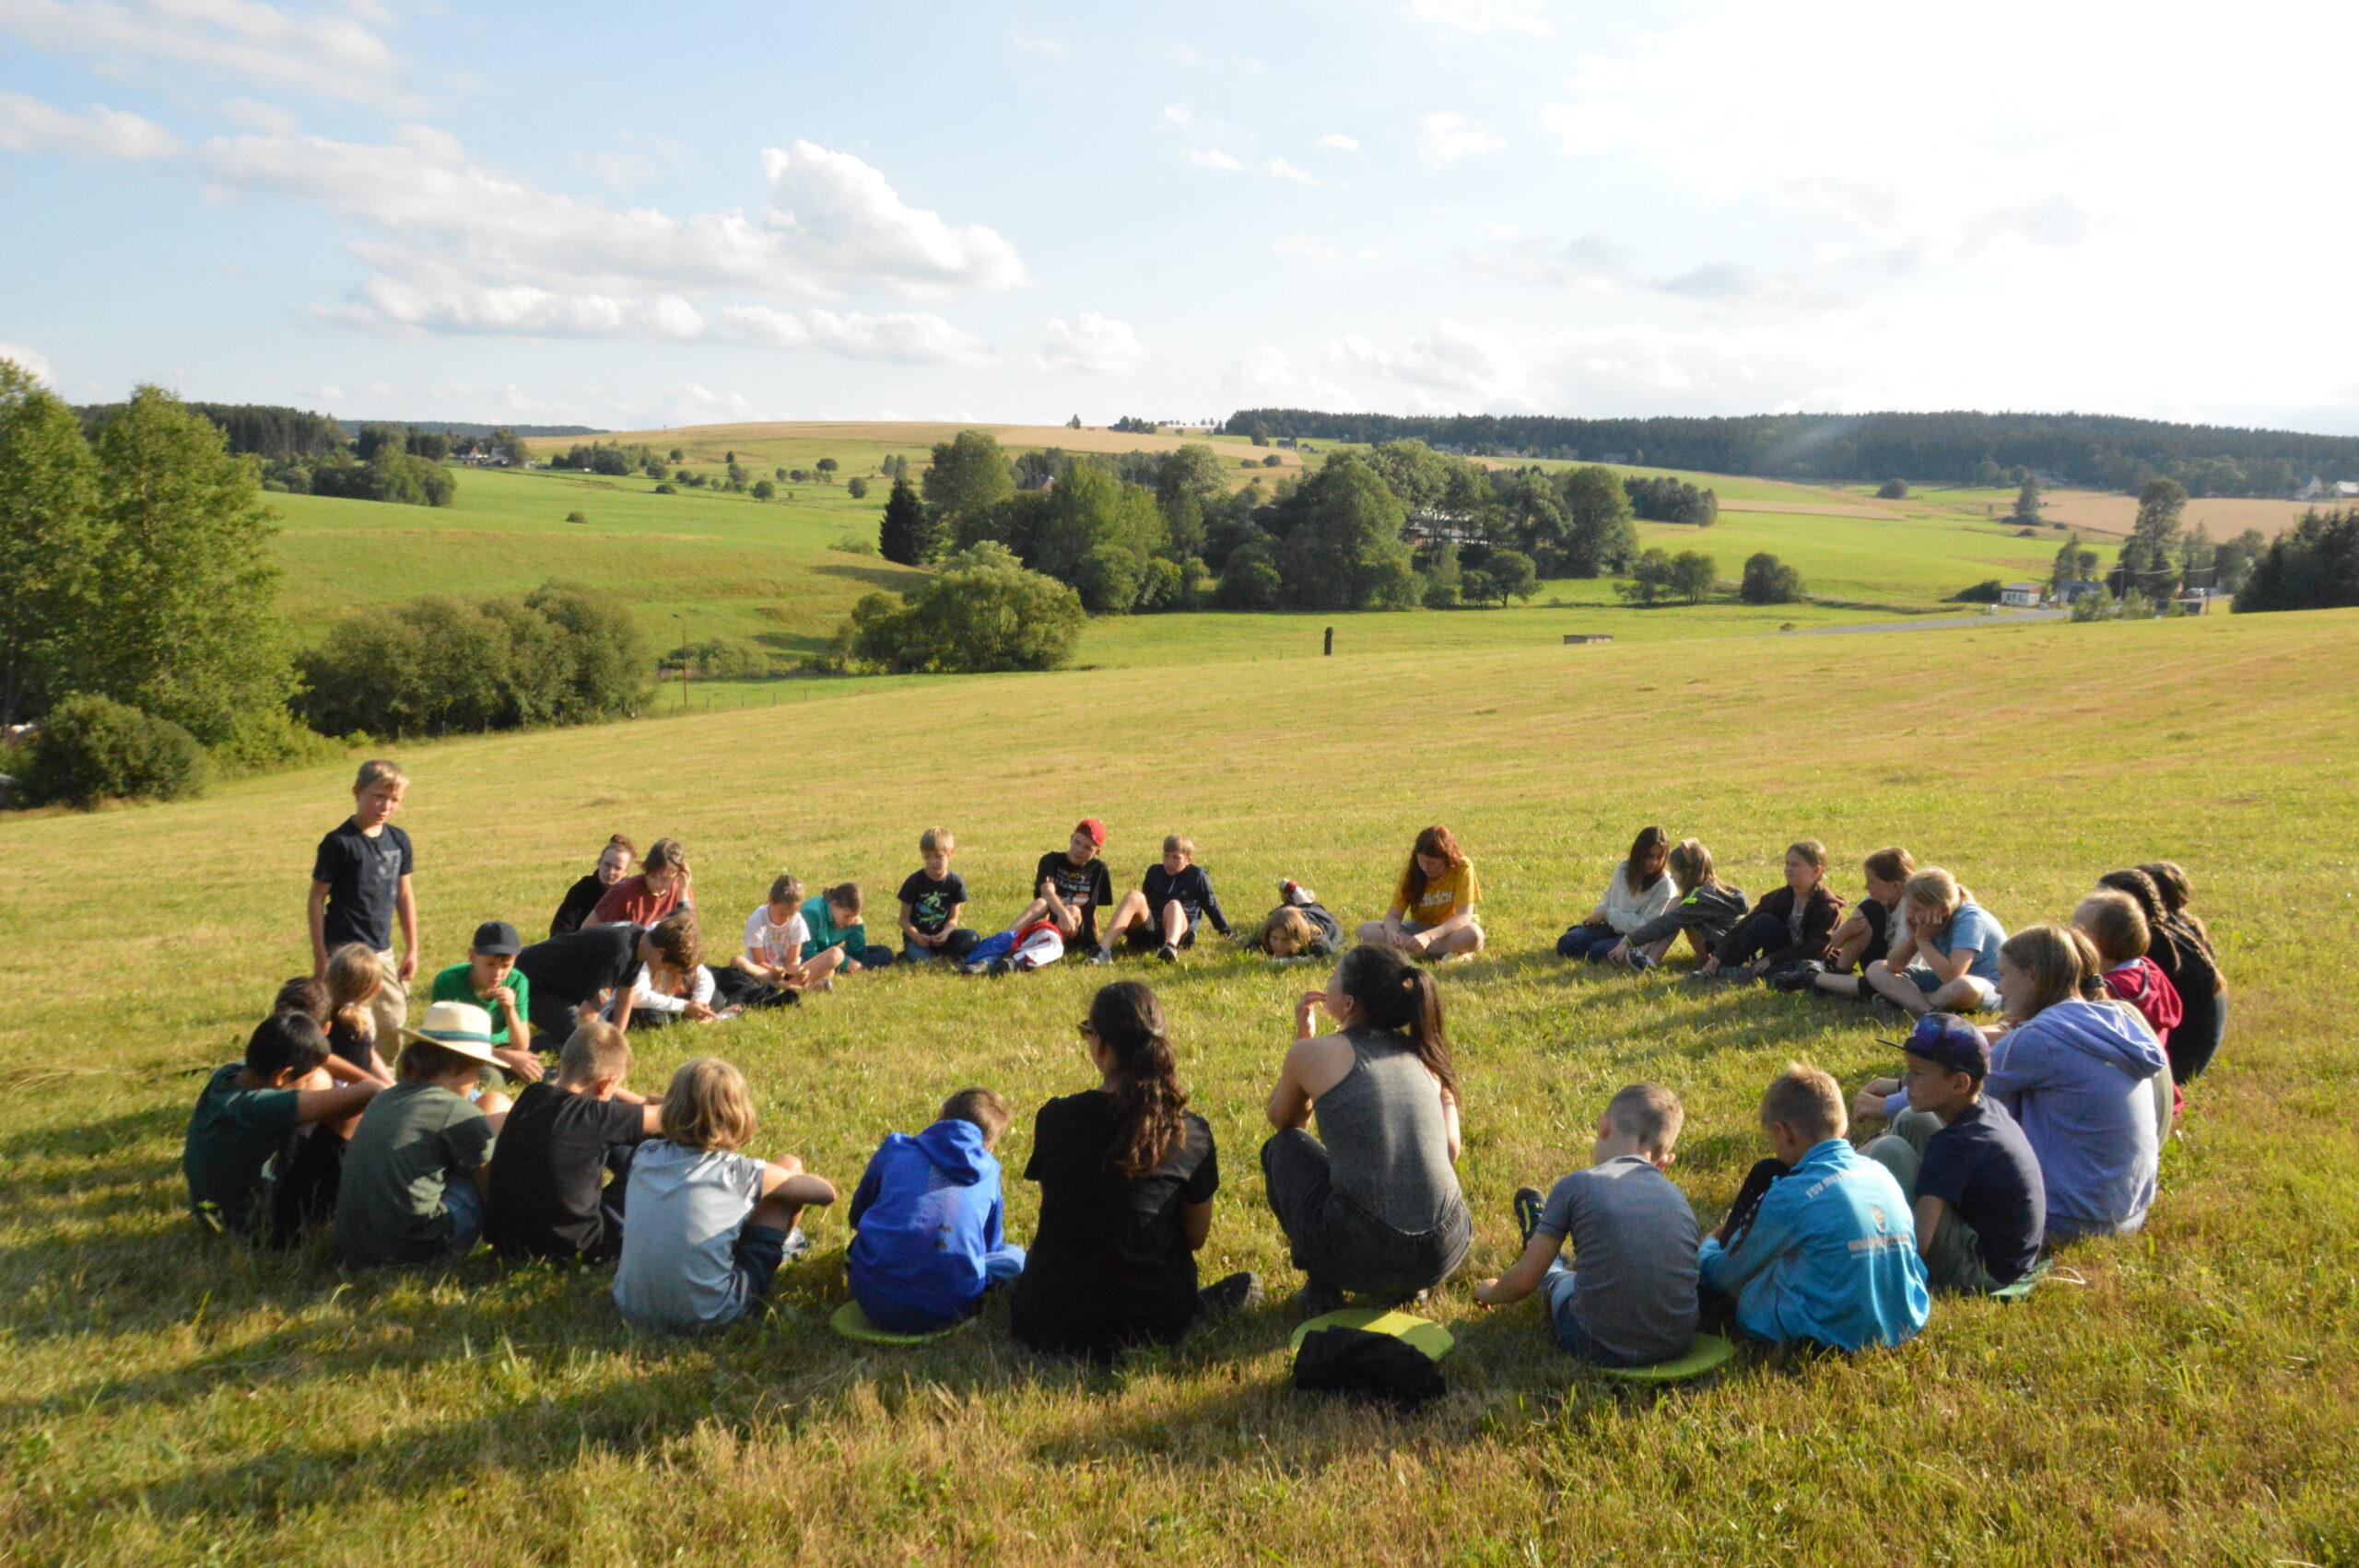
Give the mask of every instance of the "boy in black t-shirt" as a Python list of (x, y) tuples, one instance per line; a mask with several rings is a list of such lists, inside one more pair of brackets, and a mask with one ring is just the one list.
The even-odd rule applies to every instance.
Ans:
[(638, 1144), (660, 1132), (661, 1105), (622, 1089), (633, 1059), (625, 1034), (608, 1023), (590, 1023), (578, 1027), (562, 1048), (557, 1080), (531, 1084), (518, 1096), (500, 1130), (497, 1159), (492, 1162), (484, 1229), (493, 1247), (507, 1258), (610, 1261), (619, 1250), (629, 1161)]
[(1198, 921), (1208, 918), (1218, 934), (1229, 935), (1230, 928), (1203, 869), (1193, 863), (1195, 846), (1186, 836), (1170, 835), (1164, 841), (1162, 861), (1144, 872), (1141, 889), (1127, 894), (1109, 922), (1101, 946), (1091, 954), (1093, 964), (1110, 963), (1116, 944), (1126, 939), (1133, 949), (1155, 948), (1165, 963), (1176, 962), (1180, 950), (1193, 946)]
[[(407, 988), (417, 968), (417, 916), (411, 879), (413, 854), (409, 837), (389, 821), (403, 801), (407, 782), (405, 773), (392, 760), (373, 759), (361, 764), (353, 790), (356, 809), (347, 820), (323, 838), (316, 852), (307, 913), (316, 977), (325, 979), (330, 954), (346, 943), (361, 943), (378, 954), (383, 982), (369, 1004), (379, 1040), (397, 1040), (407, 1020)], [(392, 931), (398, 917), (402, 947), (397, 959)]]
[(1042, 920), (1053, 924), (1069, 952), (1094, 950), (1099, 943), (1097, 919), (1100, 908), (1112, 902), (1111, 879), (1100, 856), (1107, 836), (1102, 821), (1089, 817), (1074, 826), (1066, 849), (1043, 855), (1036, 867), (1034, 882), (1037, 897), (1009, 928), (1016, 931)]
[(899, 922), (905, 943), (903, 953), (904, 961), (916, 962), (939, 958), (963, 962), (980, 939), (978, 933), (957, 923), (968, 896), (963, 879), (948, 868), (956, 848), (955, 837), (946, 828), (930, 827), (920, 837), (923, 867), (905, 879), (898, 891)]

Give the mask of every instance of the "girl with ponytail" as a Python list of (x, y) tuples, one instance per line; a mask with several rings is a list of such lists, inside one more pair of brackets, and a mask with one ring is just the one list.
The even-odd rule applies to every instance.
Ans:
[(1250, 1273), (1234, 1274), (1200, 1292), (1194, 1255), (1206, 1241), (1219, 1177), (1211, 1128), (1187, 1106), (1162, 1005), (1146, 985), (1127, 980), (1101, 988), (1076, 1031), (1100, 1082), (1093, 1088), (1049, 1101), (1036, 1116), (1032, 1153), (1024, 1175), (1042, 1189), (1037, 1235), (1011, 1300), (1011, 1329), (1017, 1340), (1040, 1351), (1105, 1359), (1129, 1344), (1177, 1342), (1201, 1314), (1240, 1309), (1260, 1299), (1260, 1282)]
[[(1461, 1149), (1458, 1085), (1434, 976), (1390, 948), (1365, 943), (1345, 954), (1324, 990), (1307, 993), (1296, 1006), (1295, 1036), (1266, 1108), (1274, 1133), (1261, 1151), (1269, 1199), (1306, 1281), (1303, 1305), (1331, 1311), (1351, 1292), (1387, 1305), (1414, 1299), (1447, 1278), (1465, 1260), (1472, 1223), (1453, 1169)], [(1332, 1035), (1316, 1034), (1315, 1016), (1322, 1009), (1340, 1027)]]

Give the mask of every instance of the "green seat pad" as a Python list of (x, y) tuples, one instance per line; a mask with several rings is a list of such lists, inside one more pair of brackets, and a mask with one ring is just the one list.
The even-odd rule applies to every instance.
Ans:
[(2043, 1258), (2015, 1281), (1988, 1293), (1990, 1300), (2010, 1303), (2017, 1302), (2026, 1298), (2049, 1267), (2049, 1260)]
[(1345, 1327), (1398, 1338), (1437, 1363), (1454, 1349), (1455, 1338), (1443, 1325), (1395, 1309), (1359, 1309), (1338, 1310), (1311, 1319), (1297, 1327), (1291, 1335), (1291, 1348), (1298, 1352), (1306, 1337), (1313, 1331)]
[(1607, 1375), (1628, 1382), (1653, 1385), (1670, 1384), (1691, 1380), (1719, 1368), (1731, 1360), (1736, 1349), (1730, 1340), (1719, 1335), (1699, 1334), (1693, 1340), (1684, 1353), (1672, 1360), (1637, 1367), (1599, 1367)]
[(829, 1317), (829, 1327), (837, 1335), (860, 1342), (891, 1345), (913, 1345), (930, 1342), (955, 1333), (967, 1327), (972, 1319), (963, 1319), (941, 1329), (921, 1333), (895, 1333), (879, 1328), (868, 1320), (856, 1301), (847, 1300)]

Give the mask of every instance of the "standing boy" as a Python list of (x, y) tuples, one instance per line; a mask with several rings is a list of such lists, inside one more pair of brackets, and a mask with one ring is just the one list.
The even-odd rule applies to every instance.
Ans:
[(1043, 920), (1052, 926), (1067, 950), (1094, 950), (1098, 944), (1097, 916), (1101, 907), (1112, 902), (1110, 877), (1100, 855), (1106, 841), (1106, 829), (1100, 819), (1091, 818), (1081, 821), (1072, 832), (1066, 850), (1044, 853), (1035, 869), (1036, 899), (1010, 926), (1016, 932)]
[(1895, 1119), (1891, 1131), (1864, 1146), (1862, 1157), (1884, 1165), (1913, 1204), (1913, 1223), (1931, 1287), (1935, 1292), (1989, 1293), (2018, 1281), (2035, 1266), (2045, 1236), (2045, 1186), (2038, 1164), (2021, 1129), (2003, 1106), (1982, 1094), (1990, 1062), (1990, 1044), (1981, 1032), (1957, 1015), (1936, 1012), (1920, 1019), (1906, 1041), (1886, 1041), (1907, 1054), (1903, 1087), (1910, 1108)]
[(1141, 888), (1126, 895), (1109, 924), (1102, 944), (1090, 955), (1094, 964), (1110, 963), (1115, 944), (1127, 937), (1131, 946), (1141, 950), (1153, 946), (1165, 963), (1176, 962), (1180, 950), (1194, 945), (1197, 922), (1208, 917), (1218, 934), (1229, 935), (1230, 928), (1203, 869), (1193, 863), (1193, 840), (1178, 834), (1165, 838), (1161, 861), (1145, 872)]
[(516, 927), (495, 919), (479, 925), (470, 944), (468, 961), (438, 970), (430, 985), (429, 1001), (459, 1001), (484, 1008), (493, 1020), (491, 1037), (494, 1057), (517, 1078), (529, 1084), (542, 1080), (544, 1067), (532, 1047), (530, 978), (515, 966), (522, 946)]
[(1839, 1086), (1822, 1070), (1796, 1063), (1770, 1083), (1757, 1115), (1775, 1157), (1755, 1166), (1727, 1219), (1699, 1247), (1698, 1281), (1705, 1291), (1734, 1299), (1736, 1323), (1746, 1335), (1771, 1343), (1810, 1342), (1848, 1352), (1871, 1344), (1897, 1345), (1917, 1334), (1927, 1319), (1930, 1301), (1907, 1199), (1884, 1166), (1861, 1158), (1845, 1139), (1848, 1123)]
[(660, 1132), (661, 1106), (623, 1088), (634, 1057), (625, 1034), (608, 1023), (593, 1022), (579, 1026), (562, 1047), (556, 1080), (531, 1084), (518, 1096), (499, 1133), (498, 1159), (492, 1163), (485, 1221), (486, 1236), (504, 1258), (598, 1261), (612, 1260), (621, 1246), (624, 1194), (632, 1153), (641, 1141)]
[[(417, 967), (417, 909), (411, 880), (413, 855), (409, 836), (389, 821), (403, 801), (407, 776), (391, 760), (373, 759), (361, 764), (353, 789), (355, 810), (347, 821), (323, 837), (316, 851), (307, 913), (316, 977), (324, 980), (330, 954), (347, 942), (361, 942), (378, 954), (384, 981), (370, 1003), (378, 1040), (396, 1040), (406, 1023), (407, 988)], [(391, 929), (398, 917), (402, 945), (397, 960)]]
[(905, 879), (898, 891), (899, 922), (904, 940), (903, 958), (910, 963), (940, 958), (962, 962), (980, 940), (979, 933), (957, 923), (968, 895), (963, 879), (949, 869), (957, 847), (951, 831), (939, 826), (927, 828), (919, 839), (923, 866)]
[[(1591, 1167), (1562, 1176), (1543, 1200), (1536, 1188), (1520, 1188), (1514, 1203), (1526, 1250), (1502, 1276), (1479, 1281), (1474, 1295), (1483, 1305), (1508, 1305), (1542, 1290), (1561, 1348), (1609, 1367), (1645, 1365), (1678, 1357), (1689, 1348), (1696, 1324), (1697, 1228), (1692, 1206), (1666, 1176), (1684, 1112), (1675, 1094), (1645, 1082), (1626, 1087), (1615, 1094), (1598, 1121)], [(1566, 1267), (1561, 1250), (1569, 1240), (1574, 1249), (1574, 1268)]]

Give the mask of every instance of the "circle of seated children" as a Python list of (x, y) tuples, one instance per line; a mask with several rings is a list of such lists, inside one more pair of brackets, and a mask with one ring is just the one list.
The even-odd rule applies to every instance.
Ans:
[[(1769, 1149), (1709, 1237), (1666, 1176), (1684, 1111), (1666, 1089), (1631, 1084), (1603, 1107), (1589, 1167), (1513, 1199), (1522, 1254), (1473, 1293), (1486, 1307), (1543, 1292), (1558, 1343), (1606, 1366), (1675, 1364), (1697, 1325), (1696, 1296), (1755, 1339), (1854, 1348), (1905, 1340), (1924, 1323), (1929, 1292), (2019, 1290), (2048, 1241), (2134, 1231), (2146, 1217), (2178, 1079), (2195, 1077), (2216, 1051), (2225, 990), (2183, 869), (2169, 861), (2107, 874), (2065, 925), (2004, 933), (1952, 876), (1891, 848), (1866, 858), (1866, 898), (1845, 918), (1813, 840), (1788, 849), (1785, 886), (1750, 910), (1699, 842), (1648, 829), (1614, 873), (1622, 894), (1661, 901), (1597, 937), (1582, 952), (1645, 968), (1684, 932), (1711, 971), (1884, 1000), (1920, 1016), (1901, 1048), (1905, 1073), (1871, 1081), (1848, 1107), (1831, 1076), (1798, 1064), (1771, 1082), (1757, 1117)], [(629, 1322), (690, 1332), (722, 1327), (754, 1310), (783, 1261), (808, 1249), (798, 1221), (838, 1193), (794, 1160), (745, 1155), (757, 1129), (742, 1073), (711, 1056), (682, 1065), (659, 1101), (629, 1091), (631, 1023), (725, 1016), (709, 1000), (725, 975), (744, 997), (792, 998), (896, 956), (866, 944), (856, 883), (809, 897), (786, 875), (749, 917), (740, 957), (708, 968), (676, 840), (651, 848), (649, 896), (675, 904), (651, 922), (593, 922), (525, 948), (502, 920), (478, 926), (465, 961), (438, 971), (427, 1015), (389, 1068), (376, 1014), (411, 960), (391, 963), (391, 897), (356, 895), (323, 845), (313, 929), (324, 906), (364, 904), (361, 935), (286, 986), (240, 1060), (210, 1077), (190, 1121), (184, 1163), (193, 1209), (212, 1226), (284, 1246), (308, 1225), (334, 1223), (339, 1258), (356, 1268), (452, 1258), (485, 1235), (503, 1256), (616, 1261), (616, 1305)], [(1027, 1345), (1087, 1355), (1178, 1339), (1197, 1318), (1259, 1300), (1251, 1274), (1200, 1287), (1195, 1270), (1220, 1177), (1210, 1127), (1189, 1108), (1162, 1004), (1142, 983), (1101, 987), (1077, 1031), (1093, 1079), (1040, 1107), (1024, 1176), (1042, 1188), (1031, 1255), (1006, 1240), (996, 1151), (1010, 1108), (989, 1089), (959, 1090), (923, 1131), (886, 1137), (852, 1195), (847, 1268), (863, 1320), (885, 1332), (922, 1335), (965, 1321), (993, 1287), (1013, 1283), (1010, 1328)], [(1296, 1008), (1296, 1036), (1269, 1097), (1264, 1182), (1313, 1313), (1353, 1293), (1382, 1305), (1415, 1300), (1464, 1265), (1473, 1224), (1457, 1178), (1461, 1100), (1434, 975), (1406, 961), (1480, 950), (1473, 867), (1445, 828), (1421, 832), (1391, 911)], [(1097, 943), (1096, 913), (1110, 901), (1102, 823), (1087, 818), (1041, 864), (1036, 896), (1019, 921), (1108, 952), (1137, 930), (1169, 957), (1217, 907), (1188, 841), (1177, 836)], [(931, 829), (900, 903), (910, 946), (951, 956), (966, 896), (947, 832)], [(1244, 946), (1283, 960), (1334, 952), (1343, 925), (1292, 880)], [(389, 764), (368, 765), (344, 837), (384, 828), (403, 782)], [(2177, 1075), (2171, 1048), (2196, 1011), (2179, 987), (2201, 990), (2202, 1024)], [(553, 1076), (530, 1053), (563, 1039)], [(499, 1073), (523, 1082), (514, 1102), (487, 1083)], [(1854, 1151), (1851, 1128), (1889, 1129)]]

